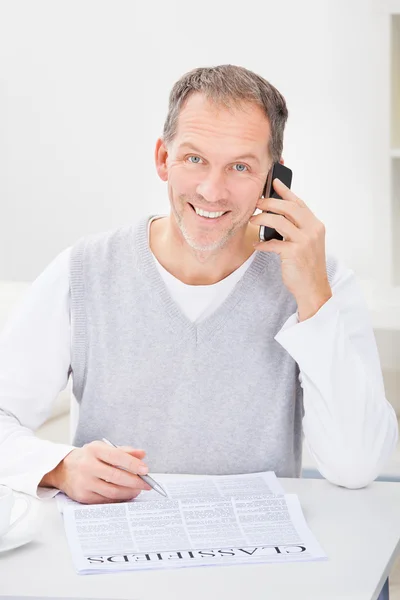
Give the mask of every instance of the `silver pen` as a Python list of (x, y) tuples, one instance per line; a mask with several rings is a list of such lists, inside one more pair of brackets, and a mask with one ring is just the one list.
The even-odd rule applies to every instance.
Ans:
[[(147, 475), (136, 474), (139, 477), (145, 482), (153, 489), (160, 494), (168, 498), (167, 494), (160, 484), (157, 483), (151, 476)], [(103, 439), (101, 440), (110, 446), (117, 448), (119, 447), (117, 446), (105, 438), (101, 438)], [(128, 470), (122, 467), (117, 467), (122, 469), (127, 471)]]

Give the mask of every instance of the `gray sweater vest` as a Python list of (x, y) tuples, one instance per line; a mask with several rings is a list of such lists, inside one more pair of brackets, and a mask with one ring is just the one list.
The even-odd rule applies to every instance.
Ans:
[(295, 477), (300, 475), (301, 461), (303, 404), (298, 365), (274, 338), (288, 317), (297, 310), (295, 299), (282, 283), (280, 259), (276, 254), (258, 252), (252, 263), (221, 306), (204, 321), (193, 323), (185, 316), (170, 295), (156, 267), (149, 247), (147, 234), (148, 218), (143, 218), (136, 224), (81, 238), (72, 248), (70, 269), (71, 309), (74, 324), (71, 341), (73, 392), (80, 405), (79, 421), (74, 440), (75, 447), (106, 436), (117, 445), (129, 445), (147, 450), (145, 460), (151, 472), (207, 474), (232, 474), (274, 470), (278, 476)]

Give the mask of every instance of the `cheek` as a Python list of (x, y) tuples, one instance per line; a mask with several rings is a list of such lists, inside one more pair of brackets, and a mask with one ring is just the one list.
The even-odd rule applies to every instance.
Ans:
[(255, 203), (253, 203), (249, 204), (248, 202), (244, 204), (238, 209), (238, 214), (240, 211), (240, 219), (248, 220), (254, 213), (255, 211)]
[(174, 165), (170, 168), (168, 175), (168, 180), (175, 191), (180, 194), (193, 193), (193, 189), (196, 185), (196, 181), (187, 172), (182, 166)]
[(247, 181), (245, 185), (243, 181), (235, 187), (234, 195), (237, 208), (242, 214), (248, 214), (252, 215), (256, 209), (257, 202), (261, 196), (262, 188), (259, 182), (253, 180), (251, 181)]
[(254, 211), (257, 202), (261, 195), (263, 186), (257, 179), (248, 177), (246, 178), (242, 178), (238, 177), (231, 189), (232, 198), (234, 198), (235, 203), (243, 213), (247, 213), (249, 211)]

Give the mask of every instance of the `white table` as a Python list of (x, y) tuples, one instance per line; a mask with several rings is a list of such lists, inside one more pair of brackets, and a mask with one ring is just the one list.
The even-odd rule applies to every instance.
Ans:
[(75, 573), (64, 533), (62, 519), (54, 500), (43, 501), (41, 509), (44, 513), (44, 522), (34, 541), (24, 547), (0, 554), (0, 595), (9, 596), (65, 597), (162, 600), (247, 599), (253, 600), (270, 598), (282, 600), (376, 600), (388, 576), (399, 548), (400, 532), (400, 483), (375, 482), (362, 490), (350, 490), (335, 486), (322, 479), (280, 479), (285, 491), (298, 494), (307, 523), (329, 557), (328, 561), (279, 565), (275, 564), (183, 569), (163, 571), (137, 572), (82, 576)]

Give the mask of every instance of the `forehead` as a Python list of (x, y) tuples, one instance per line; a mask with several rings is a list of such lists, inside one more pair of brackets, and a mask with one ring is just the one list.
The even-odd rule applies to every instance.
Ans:
[(176, 147), (186, 143), (193, 143), (210, 145), (210, 143), (234, 148), (238, 150), (255, 151), (267, 150), (270, 136), (270, 126), (269, 121), (262, 108), (253, 103), (246, 102), (228, 109), (210, 102), (203, 94), (193, 93), (188, 99), (181, 110), (178, 119), (176, 137)]

